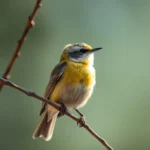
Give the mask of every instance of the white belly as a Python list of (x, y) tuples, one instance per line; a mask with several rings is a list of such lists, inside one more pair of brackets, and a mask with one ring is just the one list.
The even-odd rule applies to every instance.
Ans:
[(65, 107), (72, 108), (78, 108), (84, 106), (87, 102), (91, 95), (93, 91), (93, 87), (95, 86), (93, 86), (86, 88), (85, 88), (83, 84), (77, 85), (79, 86), (73, 87), (71, 84), (66, 86), (60, 91), (59, 95), (60, 93), (60, 101), (64, 103), (67, 106)]

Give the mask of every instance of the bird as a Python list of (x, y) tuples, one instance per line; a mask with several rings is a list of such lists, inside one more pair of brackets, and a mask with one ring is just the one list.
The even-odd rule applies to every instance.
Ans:
[[(46, 88), (44, 96), (46, 99), (50, 100), (55, 103), (60, 104), (64, 104), (60, 106), (65, 106), (65, 108), (69, 109), (73, 109), (77, 111), (81, 116), (82, 114), (77, 110), (80, 108), (84, 106), (92, 95), (93, 91), (96, 81), (94, 63), (94, 53), (103, 48), (99, 47), (97, 48), (93, 48), (89, 45), (85, 43), (76, 43), (74, 44), (67, 44), (64, 48), (59, 62), (54, 68), (51, 73), (49, 82)], [(58, 110), (51, 106), (43, 102), (42, 107), (40, 113), (42, 116), (41, 120), (38, 125), (33, 134), (33, 139), (35, 139), (41, 137), (46, 141), (49, 141), (52, 137), (56, 121), (59, 115), (61, 116), (61, 115)]]

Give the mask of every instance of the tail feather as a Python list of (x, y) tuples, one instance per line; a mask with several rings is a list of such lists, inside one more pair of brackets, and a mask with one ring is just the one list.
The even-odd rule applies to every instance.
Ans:
[(50, 121), (50, 125), (46, 124), (48, 125), (45, 127), (45, 130), (43, 136), (46, 141), (49, 141), (52, 137), (55, 125), (57, 117), (57, 115), (56, 115), (52, 117), (54, 118)]
[(54, 128), (58, 113), (53, 114), (51, 117), (51, 119), (49, 116), (47, 112), (45, 112), (42, 117), (42, 118), (34, 132), (32, 137), (35, 139), (35, 138), (42, 137), (47, 141), (50, 140), (53, 134)]

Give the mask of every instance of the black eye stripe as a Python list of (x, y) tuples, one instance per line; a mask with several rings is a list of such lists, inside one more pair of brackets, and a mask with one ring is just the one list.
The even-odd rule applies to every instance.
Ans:
[(87, 50), (82, 48), (81, 50), (80, 48), (80, 52), (83, 53), (87, 52)]
[(84, 58), (86, 55), (88, 50), (84, 48), (79, 48), (81, 49), (77, 49), (76, 51), (69, 52), (69, 56), (72, 58), (77, 59)]

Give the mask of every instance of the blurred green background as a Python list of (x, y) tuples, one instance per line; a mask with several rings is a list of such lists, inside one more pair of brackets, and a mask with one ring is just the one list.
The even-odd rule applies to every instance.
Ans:
[[(85, 114), (87, 123), (116, 150), (150, 150), (150, 83), (149, 79), (150, 75), (150, 41), (149, 43), (150, 35), (150, 0), (62, 0), (43, 0), (43, 7), (39, 10), (35, 20), (36, 25), (28, 35), (26, 40), (21, 50), (21, 56), (16, 62), (11, 73), (11, 80), (19, 85), (37, 93), (42, 96), (49, 79), (50, 72), (57, 63), (63, 48), (68, 43), (84, 42), (96, 47), (101, 45), (104, 49), (95, 56), (95, 65), (97, 72), (97, 81), (93, 96), (88, 103), (81, 111)], [(98, 149), (104, 150), (106, 149), (85, 130), (78, 127), (74, 121), (65, 116), (57, 120), (56, 126), (52, 140), (46, 143), (43, 139), (33, 140), (31, 136), (40, 118), (39, 113), (41, 102), (27, 96), (16, 90), (9, 87), (5, 87), (0, 94), (0, 149), (27, 150), (60, 150), (77, 150), (87, 149), (85, 150)], [(17, 41), (21, 35), (26, 23), (28, 17), (31, 12), (36, 0), (1, 0), (0, 11), (0, 74), (2, 75), (7, 66), (16, 45)]]

